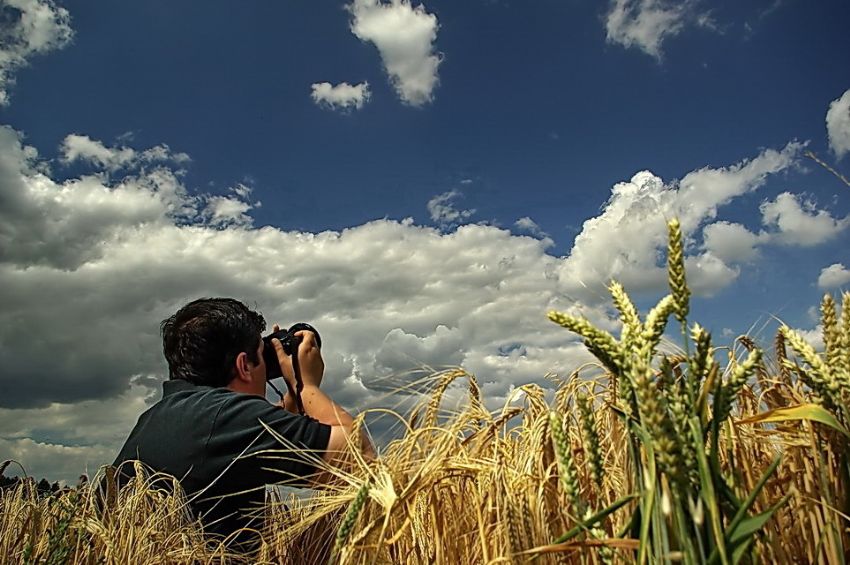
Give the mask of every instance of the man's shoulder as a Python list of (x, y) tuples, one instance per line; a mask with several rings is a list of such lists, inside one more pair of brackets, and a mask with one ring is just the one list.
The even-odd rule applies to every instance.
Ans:
[(217, 425), (224, 421), (237, 421), (259, 423), (257, 419), (279, 418), (284, 411), (276, 407), (260, 396), (236, 392), (224, 387), (214, 387), (198, 385), (184, 381), (171, 380), (163, 383), (163, 397), (153, 408), (153, 412), (163, 413), (190, 414), (196, 417), (202, 417), (204, 421)]
[(222, 387), (216, 387), (197, 385), (184, 380), (173, 379), (163, 383), (163, 397), (157, 404), (164, 406), (179, 404), (181, 405), (190, 404), (216, 406), (225, 403), (234, 401), (237, 394), (229, 389)]

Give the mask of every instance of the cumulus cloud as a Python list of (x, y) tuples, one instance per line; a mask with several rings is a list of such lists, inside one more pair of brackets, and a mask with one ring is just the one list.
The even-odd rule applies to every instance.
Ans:
[(784, 192), (773, 199), (764, 201), (760, 206), (763, 228), (756, 234), (740, 224), (720, 221), (705, 226), (703, 230), (703, 250), (726, 263), (738, 263), (751, 261), (758, 257), (760, 247), (770, 244), (775, 245), (811, 246), (822, 244), (835, 238), (850, 225), (850, 217), (835, 219), (828, 211), (817, 209), (815, 203), (795, 194)]
[(0, 63), (0, 106), (9, 104), (9, 89), (14, 83), (14, 71), (27, 65), (31, 57), (64, 47), (71, 41), (73, 34), (70, 24), (70, 17), (68, 11), (49, 0), (5, 0), (0, 11)]
[(813, 202), (803, 199), (798, 195), (784, 192), (773, 200), (762, 203), (760, 207), (764, 224), (775, 231), (771, 234), (771, 238), (779, 243), (802, 246), (814, 246), (833, 239), (850, 225), (850, 216), (840, 219), (835, 219), (827, 210), (818, 210)]
[(186, 153), (172, 153), (167, 145), (162, 144), (140, 152), (126, 146), (116, 147), (107, 147), (101, 141), (92, 139), (87, 135), (71, 134), (64, 139), (60, 148), (63, 162), (70, 164), (79, 161), (85, 162), (111, 172), (126, 168), (130, 168), (145, 164), (160, 162), (170, 162), (178, 164), (188, 163), (190, 159)]
[[(250, 227), (250, 188), (238, 184), (224, 197), (190, 193), (174, 171), (163, 165), (118, 178), (97, 174), (58, 182), (41, 170), (42, 159), (8, 126), (0, 130), (0, 307), (0, 404), (0, 457), (16, 456), (49, 477), (74, 479), (86, 461), (90, 468), (109, 461), (141, 411), (157, 393), (166, 368), (161, 357), (157, 324), (187, 301), (200, 296), (235, 296), (262, 310), (270, 323), (312, 322), (321, 329), (326, 346), (327, 387), (345, 405), (360, 407), (403, 379), (411, 369), (459, 364), (475, 372), (496, 403), (516, 384), (542, 380), (547, 371), (566, 372), (589, 357), (573, 336), (545, 320), (549, 308), (568, 309), (554, 272), (559, 259), (546, 253), (546, 243), (490, 226), (464, 225), (449, 233), (403, 221), (380, 220), (338, 232), (309, 233)], [(68, 457), (49, 466), (59, 453)]]
[(679, 34), (688, 25), (707, 27), (714, 26), (708, 14), (698, 12), (694, 1), (675, 2), (664, 0), (613, 0), (606, 17), (607, 42), (621, 45), (627, 48), (635, 47), (660, 60), (662, 56), (662, 45), (665, 40)]
[(445, 228), (449, 228), (455, 226), (468, 219), (475, 213), (475, 209), (459, 210), (454, 203), (457, 199), (463, 197), (462, 193), (456, 190), (451, 190), (435, 196), (428, 201), (427, 207), (432, 221)]
[(842, 158), (850, 151), (850, 88), (842, 96), (831, 102), (826, 117), (826, 122), (829, 145), (838, 160)]
[[(794, 165), (802, 148), (801, 144), (792, 142), (780, 151), (767, 149), (755, 158), (724, 168), (704, 168), (687, 174), (678, 182), (665, 183), (662, 179), (648, 171), (637, 172), (629, 181), (616, 184), (612, 189), (610, 198), (599, 215), (584, 222), (569, 254), (558, 268), (561, 279), (570, 293), (585, 302), (596, 302), (606, 298), (597, 290), (614, 278), (637, 291), (663, 288), (666, 272), (661, 261), (666, 244), (666, 220), (678, 216), (685, 234), (692, 234), (716, 218), (719, 209), (737, 197), (755, 190), (763, 184), (769, 175), (785, 170)], [(709, 230), (709, 244), (702, 254), (688, 256), (689, 280), (695, 292), (710, 295), (732, 282), (740, 271), (733, 265), (727, 265), (720, 256), (731, 251), (728, 247), (719, 251), (710, 245), (720, 243), (718, 230), (729, 229), (716, 227)]]
[(352, 109), (360, 110), (371, 97), (368, 82), (364, 82), (353, 86), (345, 82), (335, 85), (328, 82), (312, 83), (312, 88), (311, 99), (318, 105), (327, 107), (331, 109), (344, 111)]
[[(546, 252), (551, 243), (487, 225), (461, 225), (448, 232), (407, 221), (380, 220), (338, 231), (312, 233), (251, 226), (251, 188), (239, 184), (223, 195), (194, 194), (183, 185), (174, 163), (160, 163), (123, 176), (96, 174), (59, 181), (49, 175), (36, 151), (24, 144), (18, 131), (0, 126), (0, 380), (0, 460), (15, 455), (40, 475), (68, 480), (111, 459), (140, 412), (157, 397), (165, 370), (157, 324), (190, 299), (202, 296), (236, 296), (263, 312), (270, 324), (309, 321), (321, 330), (325, 344), (326, 386), (333, 397), (357, 410), (371, 404), (407, 407), (414, 396), (384, 394), (411, 381), (410, 370), (460, 365), (476, 374), (493, 410), (516, 386), (529, 382), (546, 383), (544, 374), (569, 372), (590, 358), (576, 337), (545, 320), (549, 308), (583, 314), (612, 331), (617, 330), (600, 287), (613, 277), (622, 279), (630, 290), (660, 291), (665, 285), (659, 254), (664, 244), (664, 218), (678, 213), (690, 233), (713, 218), (722, 204), (757, 187), (766, 176), (791, 166), (798, 148), (792, 145), (725, 169), (703, 169), (667, 185), (648, 171), (616, 186), (600, 215), (587, 221), (568, 257), (556, 257)], [(688, 254), (692, 285), (705, 294), (728, 283), (737, 271), (707, 248)], [(456, 191), (437, 196), (430, 209), (436, 221), (464, 223), (473, 211), (455, 208)], [(587, 298), (574, 300), (582, 289)]]
[(420, 106), (431, 101), (438, 82), (438, 68), (442, 57), (433, 51), (439, 26), (436, 15), (426, 12), (424, 5), (412, 6), (409, 0), (354, 0), (347, 8), (353, 17), (350, 26), (352, 33), (362, 41), (373, 43), (378, 50), (391, 83), (402, 101), (413, 106)]
[(822, 269), (817, 282), (819, 287), (823, 289), (827, 289), (843, 287), (850, 285), (850, 269), (848, 269), (841, 263), (835, 263)]

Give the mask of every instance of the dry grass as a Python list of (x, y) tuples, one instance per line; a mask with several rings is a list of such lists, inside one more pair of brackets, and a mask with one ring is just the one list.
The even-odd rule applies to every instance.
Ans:
[[(387, 446), (378, 460), (366, 463), (351, 447), (352, 472), (337, 472), (337, 483), (304, 499), (272, 500), (267, 509), (267, 530), (256, 561), (279, 563), (525, 563), (738, 562), (843, 563), (848, 547), (848, 445), (846, 408), (850, 390), (850, 293), (844, 293), (841, 316), (825, 307), (828, 351), (816, 354), (785, 326), (778, 334), (772, 355), (765, 355), (745, 336), (723, 351), (714, 350), (707, 332), (687, 323), (687, 287), (681, 265), (670, 264), (671, 295), (641, 321), (621, 286), (612, 285), (612, 294), (625, 323), (619, 340), (586, 322), (553, 312), (552, 319), (581, 335), (600, 362), (555, 382), (553, 391), (526, 384), (498, 411), (486, 411), (475, 377), (457, 369), (434, 375), (433, 393), (404, 418), (405, 434)], [(98, 508), (92, 487), (44, 498), (25, 484), (0, 494), (0, 554), (13, 562), (50, 563), (189, 563), (240, 560), (213, 543), (204, 543), (199, 527), (188, 519), (182, 498), (148, 480), (119, 492), (106, 493), (106, 508)], [(657, 350), (668, 317), (683, 324), (683, 352), (665, 358)], [(467, 383), (468, 396), (459, 409), (440, 411), (444, 393)], [(676, 249), (676, 226), (671, 226), (671, 264), (682, 258)]]

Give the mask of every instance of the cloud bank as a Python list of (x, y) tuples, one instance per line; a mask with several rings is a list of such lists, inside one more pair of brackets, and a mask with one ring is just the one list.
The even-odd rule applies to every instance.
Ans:
[[(794, 166), (801, 146), (795, 143), (725, 168), (704, 168), (667, 183), (646, 170), (615, 186), (599, 215), (587, 220), (566, 257), (550, 255), (552, 242), (489, 225), (465, 223), (472, 211), (455, 208), (453, 190), (433, 198), (429, 207), (435, 227), (384, 219), (342, 230), (313, 233), (252, 226), (251, 188), (239, 184), (224, 196), (195, 193), (183, 185), (178, 163), (172, 158), (129, 167), (144, 151), (107, 145), (79, 134), (60, 148), (65, 159), (83, 159), (101, 171), (61, 181), (53, 179), (45, 162), (11, 127), (0, 127), (0, 328), (0, 422), (3, 430), (0, 457), (25, 458), (31, 473), (72, 480), (84, 469), (107, 463), (144, 407), (158, 398), (164, 369), (157, 324), (187, 301), (202, 296), (234, 296), (261, 310), (270, 324), (308, 321), (319, 327), (326, 345), (326, 385), (331, 395), (357, 410), (369, 404), (405, 405), (405, 395), (381, 396), (431, 370), (460, 364), (478, 376), (492, 409), (502, 403), (513, 387), (530, 382), (545, 384), (546, 373), (566, 374), (590, 358), (575, 337), (545, 320), (549, 308), (579, 312), (615, 331), (604, 287), (612, 278), (623, 280), (630, 292), (661, 292), (664, 288), (665, 219), (677, 214), (690, 237), (687, 262), (694, 291), (707, 295), (734, 281), (740, 261), (750, 260), (761, 241), (732, 245), (737, 228), (716, 218), (720, 208), (741, 195), (757, 190), (769, 176)], [(792, 197), (774, 200), (775, 233), (781, 231), (787, 210), (800, 211), (818, 225), (826, 225), (823, 216)], [(535, 232), (529, 219), (516, 228)], [(788, 224), (798, 231), (806, 219)]]

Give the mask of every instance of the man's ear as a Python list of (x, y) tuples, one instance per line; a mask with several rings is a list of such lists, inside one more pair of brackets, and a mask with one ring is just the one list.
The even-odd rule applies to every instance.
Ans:
[(235, 370), (234, 378), (244, 382), (250, 382), (254, 379), (251, 373), (251, 365), (246, 352), (241, 352), (237, 355), (234, 366)]

